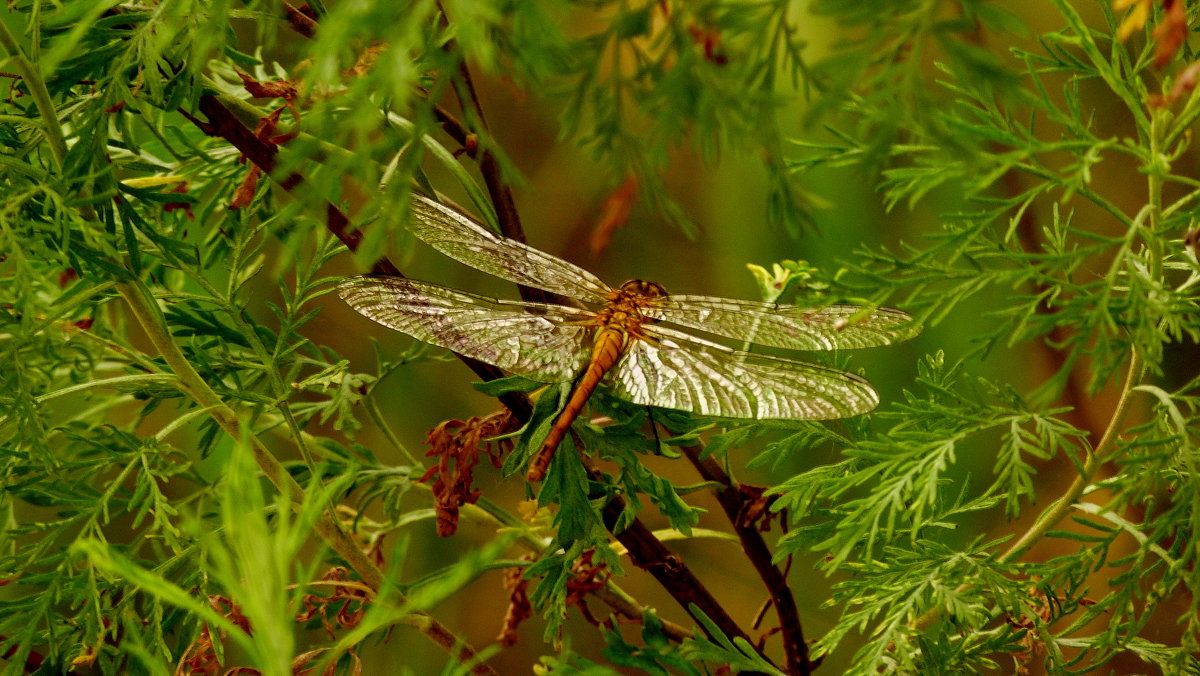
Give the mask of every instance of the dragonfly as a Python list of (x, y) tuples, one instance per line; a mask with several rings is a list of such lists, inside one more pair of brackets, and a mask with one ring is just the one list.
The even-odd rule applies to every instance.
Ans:
[(429, 198), (413, 194), (409, 227), (415, 236), (443, 254), (497, 277), (573, 300), (582, 307), (491, 298), (403, 277), (366, 275), (347, 278), (338, 285), (338, 295), (355, 310), (378, 323), (421, 340), (541, 383), (574, 383), (565, 403), (529, 465), (526, 478), (535, 482), (543, 479), (558, 448), (597, 387), (603, 386), (616, 397), (635, 404), (681, 410), (715, 418), (824, 420), (850, 417), (873, 410), (880, 399), (866, 379), (841, 370), (787, 358), (742, 351), (694, 334), (699, 332), (759, 345), (802, 351), (822, 351), (883, 346), (908, 338), (918, 332), (911, 316), (899, 310), (853, 305), (803, 306), (705, 296), (668, 294), (659, 283), (634, 279), (614, 288), (580, 267), (518, 241), (500, 236), (463, 214)]

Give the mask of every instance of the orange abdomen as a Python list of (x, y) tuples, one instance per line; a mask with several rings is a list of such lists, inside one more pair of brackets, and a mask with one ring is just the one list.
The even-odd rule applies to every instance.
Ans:
[(551, 462), (555, 450), (565, 437), (568, 431), (583, 409), (587, 401), (609, 369), (613, 367), (622, 355), (627, 340), (625, 331), (619, 328), (606, 327), (597, 332), (590, 360), (582, 375), (576, 383), (569, 399), (531, 463), (526, 477), (530, 482), (542, 481)]

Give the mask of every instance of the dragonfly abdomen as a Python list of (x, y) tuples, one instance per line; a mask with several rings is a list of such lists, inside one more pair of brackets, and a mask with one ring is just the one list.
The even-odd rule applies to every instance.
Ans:
[(527, 475), (528, 481), (535, 482), (543, 479), (556, 449), (565, 437), (572, 424), (578, 417), (586, 403), (605, 375), (616, 363), (623, 353), (629, 338), (624, 326), (607, 326), (597, 331), (591, 357), (581, 376), (576, 383), (567, 402), (530, 465)]

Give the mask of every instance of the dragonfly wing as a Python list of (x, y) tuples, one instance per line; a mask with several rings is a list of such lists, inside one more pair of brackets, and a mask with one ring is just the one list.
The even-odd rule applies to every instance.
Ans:
[(827, 350), (875, 347), (905, 340), (919, 333), (919, 327), (914, 324), (911, 316), (899, 310), (848, 305), (809, 307), (703, 296), (668, 295), (642, 313), (651, 317), (730, 338), (769, 346), (800, 350)]
[(745, 353), (660, 326), (643, 326), (643, 332), (654, 337), (655, 341), (633, 340), (621, 360), (609, 373), (605, 382), (617, 396), (635, 403), (695, 412), (706, 416), (763, 419), (802, 419), (817, 420), (843, 418), (868, 412), (878, 404), (878, 396), (868, 382), (853, 374), (809, 363)]
[(497, 366), (504, 370), (545, 382), (571, 381), (587, 363), (592, 329), (582, 323), (593, 315), (585, 311), (563, 306), (491, 299), (431, 284), (395, 277), (359, 276), (346, 279), (338, 285), (338, 295), (358, 312), (383, 325), (424, 341)]
[(528, 286), (594, 303), (604, 303), (611, 289), (591, 273), (561, 259), (514, 240), (499, 236), (462, 214), (425, 197), (413, 194), (411, 204), (412, 220), (410, 227), (416, 237), (448, 256), (475, 268), (504, 279)]

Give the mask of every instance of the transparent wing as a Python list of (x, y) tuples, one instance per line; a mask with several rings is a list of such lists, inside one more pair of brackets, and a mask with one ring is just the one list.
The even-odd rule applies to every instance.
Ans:
[(893, 309), (843, 305), (809, 308), (799, 306), (703, 296), (669, 295), (642, 312), (647, 316), (738, 340), (749, 341), (763, 345), (800, 350), (828, 350), (861, 348), (885, 345), (911, 338), (921, 330), (907, 313)]
[(343, 280), (338, 287), (338, 295), (358, 312), (383, 325), (424, 341), (497, 366), (504, 370), (545, 382), (559, 382), (573, 380), (588, 362), (591, 327), (569, 323), (586, 321), (592, 314), (571, 307), (490, 299), (430, 284), (397, 277), (359, 276)]
[(878, 396), (869, 383), (856, 375), (808, 363), (744, 353), (658, 325), (642, 327), (644, 332), (658, 339), (657, 346), (646, 340), (634, 340), (604, 381), (615, 395), (635, 403), (689, 411), (708, 416), (763, 419), (837, 419), (869, 412), (878, 404)]
[(519, 284), (594, 303), (604, 303), (611, 289), (591, 273), (563, 260), (519, 242), (499, 236), (458, 212), (422, 196), (413, 194), (411, 206), (413, 219), (410, 228), (418, 238), (448, 256), (482, 271)]

